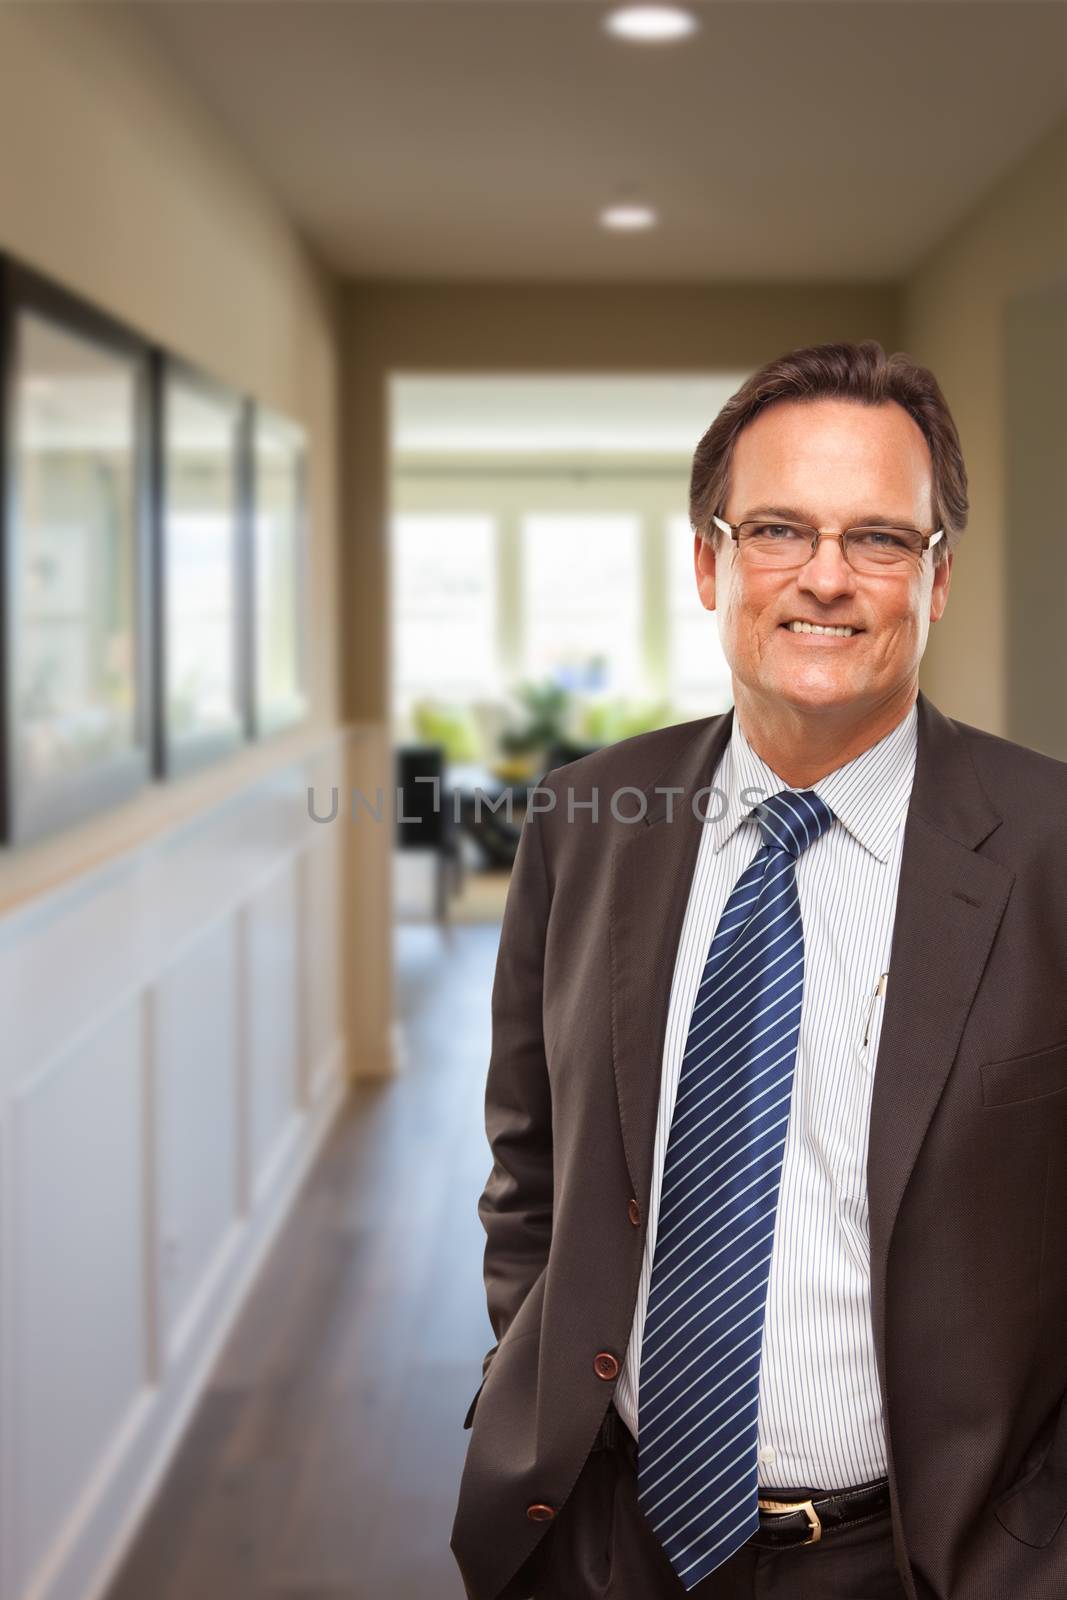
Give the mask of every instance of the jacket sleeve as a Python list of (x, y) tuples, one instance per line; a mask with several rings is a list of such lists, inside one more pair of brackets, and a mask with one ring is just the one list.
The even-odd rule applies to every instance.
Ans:
[[(544, 845), (544, 818), (531, 804), (521, 831), (506, 900), (491, 998), (492, 1042), (485, 1097), (485, 1125), (494, 1163), (477, 1208), (486, 1234), (484, 1273), (489, 1318), (498, 1344), (547, 1263), (552, 1231), (553, 1187), (552, 1109), (542, 1023), (544, 957), (551, 895)], [(555, 794), (544, 781), (530, 796), (533, 801), (547, 793)], [(495, 1344), (483, 1359), (483, 1378), (497, 1349)]]

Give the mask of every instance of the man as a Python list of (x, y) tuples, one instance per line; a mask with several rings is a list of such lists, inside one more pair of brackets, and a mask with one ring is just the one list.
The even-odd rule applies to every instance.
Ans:
[(497, 957), (486, 1121), (495, 1163), (481, 1199), (488, 1308), (497, 1343), (485, 1359), (451, 1544), (471, 1600), (649, 1600), (688, 1593), (702, 1600), (1062, 1600), (1067, 1594), (1067, 1066), (1067, 766), (941, 715), (916, 683), (930, 624), (942, 616), (968, 504), (955, 426), (932, 374), (872, 343), (798, 350), (756, 373), (729, 402), (696, 449), (690, 494), (700, 601), (716, 615), (735, 690), (733, 711), (630, 739), (550, 773), (523, 829)]

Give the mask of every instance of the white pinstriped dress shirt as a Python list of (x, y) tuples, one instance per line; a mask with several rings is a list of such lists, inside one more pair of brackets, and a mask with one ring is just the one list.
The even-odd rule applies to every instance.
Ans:
[[(905, 819), (914, 775), (917, 717), (915, 704), (895, 728), (862, 754), (811, 786), (835, 813), (830, 829), (800, 856), (795, 872), (805, 939), (805, 975), (797, 1057), (772, 1251), (761, 1361), (758, 1422), (760, 1487), (842, 1489), (886, 1474), (886, 1449), (871, 1323), (866, 1169), (871, 1095), (883, 1001), (872, 998), (889, 963)], [(763, 797), (789, 787), (751, 750), (735, 713), (732, 734), (714, 776), (675, 962), (664, 1047), (647, 1236), (633, 1327), (615, 1394), (615, 1405), (634, 1437), (638, 1437), (638, 1375), (668, 1137), (692, 1007), (715, 928), (736, 882), (762, 845), (758, 824), (745, 815)]]

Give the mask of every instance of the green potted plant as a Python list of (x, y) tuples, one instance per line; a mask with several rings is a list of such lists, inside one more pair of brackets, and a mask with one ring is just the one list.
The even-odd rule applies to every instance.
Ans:
[(513, 697), (520, 709), (520, 716), (504, 728), (499, 737), (500, 758), (495, 766), (496, 774), (504, 781), (522, 781), (544, 770), (552, 749), (566, 738), (566, 732), (573, 709), (573, 694), (551, 680), (541, 682), (524, 681), (513, 689)]

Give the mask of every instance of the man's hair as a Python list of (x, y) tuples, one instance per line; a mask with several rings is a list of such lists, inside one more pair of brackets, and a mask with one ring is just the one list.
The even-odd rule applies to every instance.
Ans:
[(901, 352), (887, 357), (879, 342), (871, 340), (860, 343), (832, 343), (795, 350), (767, 364), (749, 378), (726, 403), (696, 447), (690, 482), (690, 521), (694, 531), (718, 547), (713, 515), (722, 515), (727, 498), (733, 449), (738, 435), (766, 407), (783, 400), (807, 402), (824, 399), (845, 399), (872, 406), (895, 400), (915, 421), (926, 439), (932, 460), (934, 527), (944, 526), (945, 537), (931, 549), (935, 564), (957, 545), (966, 525), (968, 508), (966, 471), (955, 424), (935, 376)]

